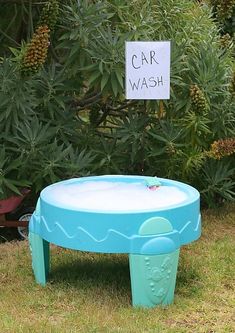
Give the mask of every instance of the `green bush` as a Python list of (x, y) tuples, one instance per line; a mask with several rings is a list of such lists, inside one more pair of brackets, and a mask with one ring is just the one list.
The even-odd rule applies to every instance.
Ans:
[[(235, 106), (233, 78), (233, 64), (231, 48), (223, 48), (218, 28), (211, 18), (210, 8), (191, 1), (170, 0), (160, 1), (127, 1), (121, 0), (99, 1), (79, 1), (72, 0), (60, 5), (57, 25), (53, 17), (54, 30), (50, 32), (50, 44), (47, 58), (29, 72), (22, 71), (22, 67), (29, 51), (30, 41), (19, 49), (13, 49), (14, 55), (2, 61), (0, 70), (4, 89), (0, 94), (0, 106), (1, 130), (5, 133), (4, 140), (5, 149), (10, 154), (14, 153), (22, 159), (22, 165), (31, 163), (31, 168), (25, 174), (37, 191), (46, 184), (61, 178), (91, 174), (113, 173), (155, 175), (181, 180), (196, 186), (201, 192), (206, 203), (212, 205), (234, 197), (234, 168)], [(126, 40), (171, 40), (171, 99), (163, 101), (126, 101), (124, 94), (124, 45)], [(43, 25), (48, 27), (51, 23), (44, 16)], [(37, 22), (41, 22), (38, 16)]]

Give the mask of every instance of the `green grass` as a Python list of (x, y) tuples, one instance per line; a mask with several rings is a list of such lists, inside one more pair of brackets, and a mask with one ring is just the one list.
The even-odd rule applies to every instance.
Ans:
[(145, 309), (133, 308), (131, 304), (131, 298), (128, 259), (127, 255), (113, 255), (86, 253), (68, 250), (53, 246), (51, 250), (51, 272), (49, 281), (46, 287), (41, 287), (35, 284), (31, 268), (31, 261), (27, 241), (0, 243), (0, 333), (32, 332), (55, 333), (63, 332), (68, 333), (76, 332), (93, 333), (143, 333), (202, 333), (235, 333), (234, 311), (235, 303), (235, 286), (234, 282), (235, 270), (235, 205), (216, 211), (203, 211), (203, 233), (201, 238), (196, 242), (182, 248), (180, 258), (174, 304), (164, 308)]

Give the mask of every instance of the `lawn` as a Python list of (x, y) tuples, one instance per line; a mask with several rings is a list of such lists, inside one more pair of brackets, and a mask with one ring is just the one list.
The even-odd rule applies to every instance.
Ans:
[(44, 288), (35, 284), (31, 268), (31, 262), (27, 241), (13, 241), (0, 244), (0, 332), (4, 333), (11, 332), (16, 333), (39, 332), (48, 333), (52, 332), (117, 333), (165, 333), (198, 333), (202, 332), (213, 333), (235, 333), (235, 286), (234, 282), (235, 270), (235, 205), (231, 205), (219, 210), (211, 210), (203, 211), (203, 232), (200, 240), (182, 248), (180, 258), (174, 304), (165, 308), (143, 309), (131, 307), (130, 279), (127, 255), (116, 255), (85, 253), (74, 251), (52, 246), (51, 252), (51, 272), (48, 284)]

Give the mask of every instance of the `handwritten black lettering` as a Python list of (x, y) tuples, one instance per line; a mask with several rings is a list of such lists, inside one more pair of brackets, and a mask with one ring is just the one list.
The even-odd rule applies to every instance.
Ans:
[(142, 66), (135, 67), (134, 62), (134, 58), (138, 59), (137, 58), (137, 55), (134, 54), (132, 57), (132, 64), (133, 68), (138, 69)]
[(148, 61), (144, 53), (142, 51), (141, 54), (141, 58), (142, 64), (143, 66), (145, 61), (147, 65), (148, 63)]
[(132, 91), (137, 91), (139, 90), (153, 88), (161, 86), (159, 85), (163, 86), (164, 85), (163, 78), (162, 76), (158, 77), (154, 77), (152, 76), (148, 78), (138, 78), (138, 80), (134, 81), (133, 81), (129, 79), (129, 81)]
[(132, 82), (129, 78), (129, 82), (130, 84), (133, 92), (136, 88), (137, 91), (139, 89), (140, 81), (141, 81), (139, 77), (138, 83), (134, 82)]
[(160, 83), (161, 83), (162, 87), (163, 85), (163, 80), (162, 76), (160, 77), (161, 78), (157, 77), (157, 82), (159, 87)]
[(150, 88), (154, 88), (157, 84), (157, 81), (153, 78), (155, 77), (150, 77), (149, 80), (150, 84), (149, 85)]
[(148, 88), (147, 81), (146, 83), (146, 78), (143, 78), (141, 86), (141, 90), (144, 86), (147, 88)]
[(159, 64), (154, 57), (155, 56), (155, 52), (156, 51), (152, 50), (150, 52), (150, 63), (153, 64), (153, 60), (156, 64)]

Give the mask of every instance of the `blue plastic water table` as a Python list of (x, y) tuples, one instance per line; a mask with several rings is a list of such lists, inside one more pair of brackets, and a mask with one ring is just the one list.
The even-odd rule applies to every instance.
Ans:
[(157, 186), (173, 186), (185, 193), (185, 200), (177, 204), (155, 209), (127, 210), (110, 211), (106, 210), (83, 209), (69, 206), (67, 202), (58, 204), (56, 196), (52, 194), (56, 188), (59, 194), (61, 185), (66, 186), (77, 185), (90, 181), (123, 182), (128, 184), (142, 182), (153, 185), (155, 181), (154, 177), (136, 176), (115, 176), (97, 176), (72, 179), (53, 184), (47, 187), (41, 192), (36, 209), (30, 221), (29, 228), (29, 238), (32, 257), (32, 265), (37, 283), (45, 286), (49, 270), (49, 243), (76, 250), (109, 253), (128, 253), (129, 257), (132, 295), (132, 302), (134, 306), (152, 307), (161, 304), (165, 305), (173, 302), (180, 246), (187, 244), (199, 238), (201, 233), (200, 196), (198, 191), (189, 185), (180, 182), (159, 178)]

